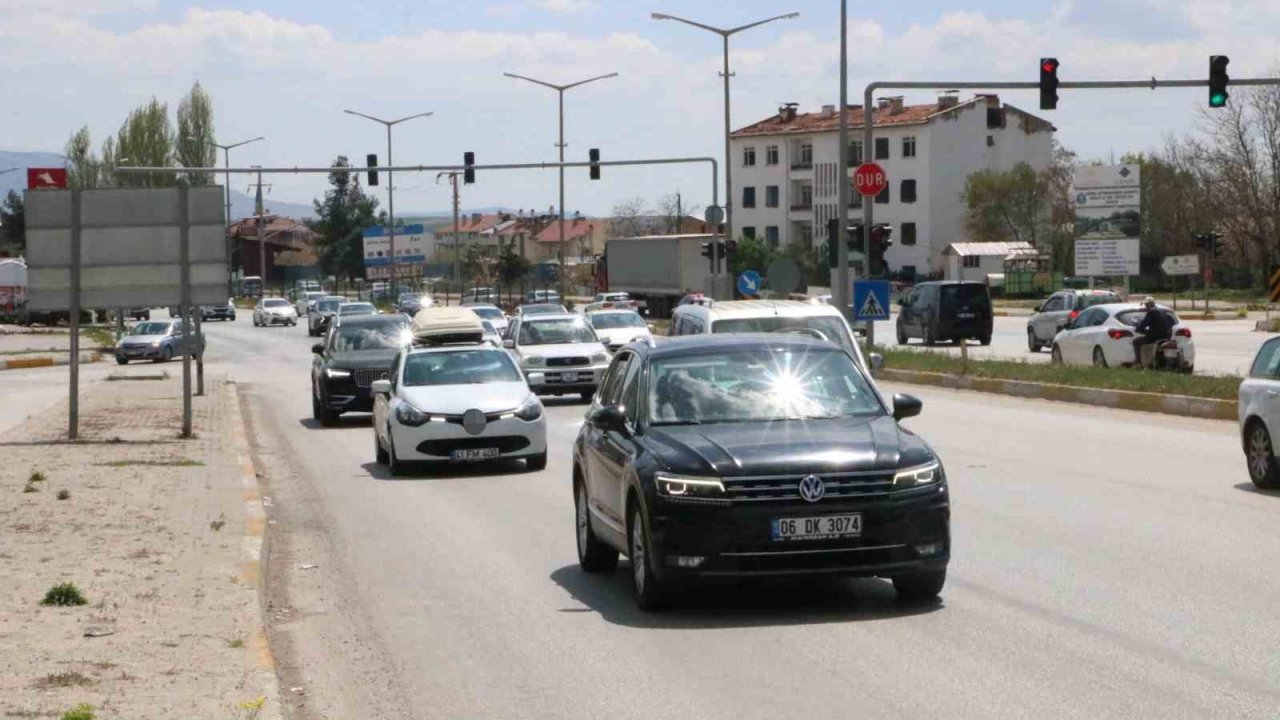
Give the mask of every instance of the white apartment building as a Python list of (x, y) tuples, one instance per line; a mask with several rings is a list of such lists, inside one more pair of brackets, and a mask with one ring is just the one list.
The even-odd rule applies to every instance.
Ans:
[[(949, 92), (930, 105), (904, 105), (902, 97), (880, 98), (873, 113), (874, 146), (869, 153), (862, 147), (863, 107), (849, 106), (850, 172), (865, 159), (880, 163), (889, 178), (889, 189), (875, 200), (875, 222), (893, 225), (893, 245), (887, 256), (890, 269), (908, 274), (944, 271), (944, 250), (953, 243), (970, 242), (964, 227), (965, 205), (962, 196), (967, 176), (982, 169), (1008, 170), (1021, 161), (1040, 171), (1051, 163), (1053, 124), (1010, 105), (1003, 105), (996, 95), (978, 95), (964, 102)], [(825, 106), (820, 113), (797, 113), (795, 104), (787, 104), (776, 115), (731, 133), (735, 233), (763, 238), (776, 245), (805, 240), (819, 247), (827, 242), (827, 220), (836, 216), (839, 118), (833, 106)], [(861, 221), (863, 199), (851, 188), (849, 219)]]

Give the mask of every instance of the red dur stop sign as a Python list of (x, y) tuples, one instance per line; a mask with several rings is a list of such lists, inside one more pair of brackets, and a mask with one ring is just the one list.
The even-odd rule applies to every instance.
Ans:
[(887, 188), (888, 182), (887, 176), (883, 168), (875, 162), (861, 164), (855, 171), (852, 178), (854, 189), (861, 195), (867, 197), (877, 196)]

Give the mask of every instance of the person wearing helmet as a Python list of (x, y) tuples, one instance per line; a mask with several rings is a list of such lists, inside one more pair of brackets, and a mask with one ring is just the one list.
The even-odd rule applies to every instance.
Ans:
[(1147, 311), (1143, 319), (1136, 327), (1136, 336), (1133, 342), (1135, 357), (1135, 363), (1141, 367), (1145, 367), (1142, 360), (1142, 350), (1144, 346), (1153, 344), (1172, 338), (1173, 329), (1171, 320), (1166, 312), (1158, 307), (1152, 297), (1148, 296), (1144, 299), (1143, 304)]

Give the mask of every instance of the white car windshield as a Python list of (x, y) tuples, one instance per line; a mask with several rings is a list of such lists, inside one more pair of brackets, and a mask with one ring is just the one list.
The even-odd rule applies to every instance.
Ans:
[(794, 419), (822, 419), (883, 414), (884, 408), (864, 377), (845, 353), (830, 349), (752, 350), (654, 360), (650, 369), (649, 414), (652, 422), (659, 425), (760, 422)]
[(827, 340), (838, 344), (853, 354), (853, 342), (842, 320), (836, 317), (827, 316), (794, 317), (774, 316), (718, 320), (712, 324), (712, 332), (716, 334), (725, 333), (765, 333), (795, 330), (805, 328), (819, 331)]
[(562, 318), (528, 322), (521, 324), (519, 335), (519, 344), (523, 346), (586, 343), (595, 343), (599, 341), (593, 330), (580, 318)]
[(133, 336), (163, 335), (168, 333), (170, 323), (154, 322), (147, 322), (136, 325), (129, 334)]
[(647, 328), (645, 321), (636, 313), (601, 313), (589, 315), (588, 320), (593, 327), (598, 330), (607, 330), (629, 328)]
[(501, 382), (521, 382), (523, 377), (512, 361), (509, 354), (501, 350), (489, 348), (485, 349), (470, 349), (453, 351), (409, 354), (404, 361), (403, 385), (407, 387), (479, 384)]

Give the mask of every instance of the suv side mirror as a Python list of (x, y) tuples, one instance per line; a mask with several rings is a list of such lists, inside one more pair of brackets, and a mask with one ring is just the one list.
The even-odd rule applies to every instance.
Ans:
[(324, 351), (324, 344), (320, 343), (312, 345), (311, 350), (313, 354), (321, 355)]
[(911, 395), (898, 393), (893, 396), (893, 415), (895, 420), (901, 420), (912, 417), (918, 416), (922, 410), (922, 401), (918, 398)]
[(625, 434), (627, 432), (625, 415), (617, 405), (611, 405), (600, 408), (591, 415), (590, 422), (596, 429), (608, 432), (616, 432)]

